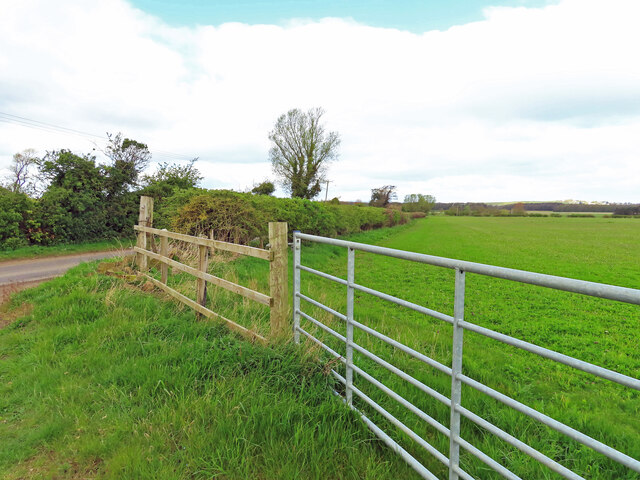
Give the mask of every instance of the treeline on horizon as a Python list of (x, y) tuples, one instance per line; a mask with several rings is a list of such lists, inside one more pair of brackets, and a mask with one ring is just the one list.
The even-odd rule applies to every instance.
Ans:
[(524, 209), (525, 212), (579, 213), (609, 213), (613, 215), (624, 216), (631, 216), (640, 215), (640, 204), (626, 203), (597, 204), (577, 203), (549, 202), (538, 202), (534, 203), (520, 202), (515, 202), (511, 204), (506, 204), (496, 205), (479, 202), (452, 202), (448, 203), (438, 202), (433, 205), (433, 211), (446, 212), (461, 211), (474, 212), (485, 215), (498, 215), (503, 214), (507, 215), (513, 212), (520, 213)]
[[(18, 154), (15, 166), (22, 173), (0, 188), (0, 249), (7, 250), (30, 245), (48, 245), (133, 237), (133, 226), (137, 221), (140, 195), (154, 197), (154, 226), (194, 235), (213, 234), (216, 239), (247, 244), (264, 245), (268, 237), (268, 221), (288, 222), (290, 232), (297, 229), (312, 234), (332, 236), (405, 223), (410, 217), (425, 216), (422, 212), (407, 213), (388, 208), (342, 205), (338, 201), (318, 202), (300, 198), (277, 198), (254, 189), (254, 193), (197, 188), (202, 178), (193, 161), (185, 165), (162, 163), (154, 174), (142, 174), (152, 157), (147, 146), (119, 135), (111, 137), (105, 153), (108, 160), (100, 164), (93, 154), (78, 155), (68, 150), (52, 151), (30, 163)], [(31, 176), (23, 174), (30, 169), (34, 172)]]

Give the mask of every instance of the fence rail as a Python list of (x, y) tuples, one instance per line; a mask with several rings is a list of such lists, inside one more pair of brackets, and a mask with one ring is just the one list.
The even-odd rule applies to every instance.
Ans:
[[(463, 348), (465, 331), (470, 331), (608, 380), (635, 390), (640, 390), (640, 380), (524, 341), (469, 322), (464, 319), (465, 295), (465, 276), (467, 272), (596, 297), (640, 305), (640, 290), (608, 285), (409, 252), (294, 232), (294, 328), (294, 341), (299, 342), (302, 335), (322, 348), (346, 367), (344, 377), (332, 368), (332, 374), (344, 387), (344, 401), (350, 408), (357, 410), (353, 403), (354, 394), (447, 467), (450, 480), (474, 478), (460, 467), (460, 449), (465, 450), (505, 478), (516, 479), (521, 478), (459, 435), (461, 418), (467, 419), (565, 478), (580, 479), (580, 475), (462, 406), (462, 385), (466, 385), (596, 451), (635, 472), (640, 472), (640, 461), (635, 459), (463, 374)], [(450, 316), (355, 283), (355, 251), (361, 251), (455, 270), (454, 316)], [(354, 319), (354, 291), (363, 292), (453, 325), (451, 366), (445, 365), (359, 322)], [(451, 377), (451, 398), (447, 397), (358, 344), (353, 339), (354, 327), (404, 352), (427, 365)], [(439, 422), (355, 364), (353, 358), (354, 350), (448, 407), (451, 416), (448, 427)], [(354, 384), (354, 373), (400, 404), (449, 439), (449, 457), (445, 455), (371, 398)], [(343, 279), (301, 264), (302, 240), (347, 248), (347, 278)], [(347, 286), (346, 296), (347, 304), (345, 313), (338, 312), (301, 292), (301, 271)], [(365, 422), (377, 436), (394, 450), (425, 479), (438, 478), (365, 415), (359, 412)], [(303, 311), (302, 302), (323, 310), (346, 324), (345, 336)], [(301, 319), (314, 325), (344, 344), (344, 351), (339, 353), (301, 326)]]
[[(259, 334), (211, 310), (206, 307), (208, 284), (220, 287), (270, 308), (270, 337), (282, 337), (286, 335), (288, 318), (287, 272), (287, 224), (279, 222), (269, 223), (269, 233), (270, 249), (268, 250), (158, 229), (151, 227), (153, 216), (153, 198), (142, 196), (140, 206), (139, 225), (134, 225), (134, 230), (138, 232), (137, 246), (133, 248), (137, 255), (137, 265), (143, 276), (161, 290), (195, 310), (199, 314), (209, 318), (225, 322), (229, 327), (253, 340), (267, 343), (267, 339)], [(211, 249), (245, 255), (269, 261), (270, 265), (270, 296), (208, 273), (209, 253)], [(198, 269), (168, 257), (168, 238), (198, 246)], [(191, 299), (167, 285), (170, 267), (196, 277), (196, 300)], [(161, 263), (161, 280), (154, 278), (148, 274), (148, 258)], [(153, 235), (161, 238), (159, 253), (146, 249)]]
[(271, 261), (274, 253), (270, 250), (263, 249), (242, 245), (216, 240), (201, 237), (197, 237), (144, 226), (136, 225), (133, 227), (137, 231), (177, 240), (214, 249), (250, 256)]

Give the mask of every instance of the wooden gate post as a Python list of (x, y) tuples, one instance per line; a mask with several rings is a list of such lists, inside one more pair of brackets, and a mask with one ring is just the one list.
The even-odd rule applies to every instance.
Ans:
[(287, 248), (288, 230), (288, 226), (286, 222), (269, 222), (269, 239), (271, 255), (270, 266), (270, 295), (272, 298), (272, 302), (270, 310), (270, 329), (272, 337), (283, 337), (289, 333), (288, 322), (288, 253)]
[[(153, 198), (146, 196), (140, 196), (140, 205), (138, 225), (148, 227), (152, 227), (153, 219)], [(138, 253), (136, 256), (136, 261), (140, 271), (146, 271), (148, 268), (148, 259), (146, 255)], [(143, 232), (138, 232), (137, 245), (138, 247), (146, 250), (147, 246), (147, 240), (150, 235)]]

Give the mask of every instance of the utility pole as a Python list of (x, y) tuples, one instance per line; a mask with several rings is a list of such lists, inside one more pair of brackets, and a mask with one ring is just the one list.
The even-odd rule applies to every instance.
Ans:
[(325, 202), (328, 200), (328, 189), (329, 183), (332, 181), (326, 180), (325, 181), (326, 185)]

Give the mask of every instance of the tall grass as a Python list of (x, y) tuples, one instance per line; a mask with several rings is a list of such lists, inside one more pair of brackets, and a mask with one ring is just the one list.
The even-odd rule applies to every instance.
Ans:
[(318, 360), (291, 345), (277, 345), (267, 348), (244, 341), (219, 324), (195, 321), (193, 312), (118, 278), (96, 273), (95, 265), (81, 265), (62, 277), (15, 296), (9, 310), (31, 302), (32, 312), (0, 331), (0, 477), (4, 479), (33, 478), (147, 478), (151, 479), (342, 478), (389, 479), (410, 474), (401, 461), (379, 445), (357, 419), (330, 392), (331, 381)]

